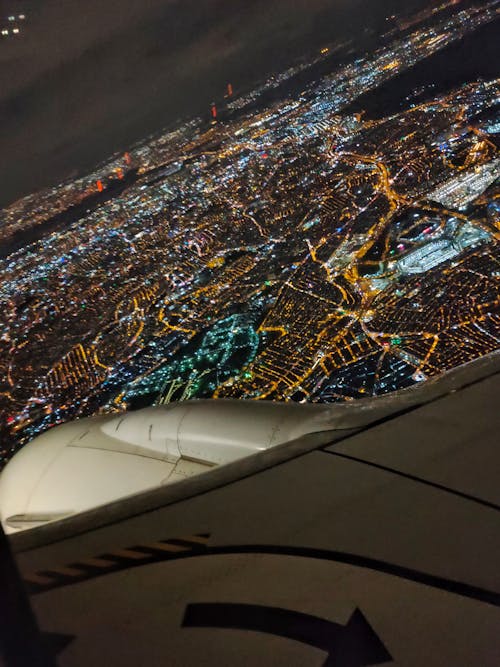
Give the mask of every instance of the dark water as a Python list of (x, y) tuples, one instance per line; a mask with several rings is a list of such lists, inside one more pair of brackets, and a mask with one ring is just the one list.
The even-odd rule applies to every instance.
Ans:
[(103, 192), (97, 192), (87, 197), (79, 203), (56, 214), (41, 224), (26, 230), (24, 228), (12, 235), (8, 242), (0, 245), (0, 259), (4, 259), (10, 254), (24, 247), (29, 244), (41, 239), (47, 234), (61, 229), (65, 229), (89, 212), (94, 210), (107, 201), (117, 196), (137, 181), (137, 172), (135, 169), (128, 172), (123, 180), (114, 182), (107, 186)]
[(395, 77), (380, 87), (361, 96), (347, 110), (351, 112), (365, 110), (369, 118), (378, 118), (396, 113), (409, 106), (408, 97), (413, 95), (416, 90), (426, 88), (424, 95), (410, 100), (420, 102), (446, 92), (465, 83), (481, 79), (487, 80), (500, 77), (500, 19), (484, 26), (450, 46)]

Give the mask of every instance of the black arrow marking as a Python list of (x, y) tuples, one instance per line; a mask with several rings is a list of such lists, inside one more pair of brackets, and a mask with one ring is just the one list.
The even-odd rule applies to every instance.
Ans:
[(204, 604), (188, 604), (181, 627), (197, 627), (224, 628), (256, 631), (292, 639), (326, 651), (328, 655), (324, 667), (360, 667), (392, 661), (392, 657), (389, 653), (360, 610), (356, 609), (345, 626), (314, 616), (281, 608), (245, 604), (203, 603)]

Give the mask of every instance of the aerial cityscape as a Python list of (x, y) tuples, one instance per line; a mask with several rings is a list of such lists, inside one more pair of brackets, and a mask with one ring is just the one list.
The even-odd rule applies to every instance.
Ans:
[[(205, 117), (190, 118), (115, 155), (86, 174), (22, 198), (0, 211), (0, 371), (0, 467), (25, 443), (52, 426), (80, 417), (196, 398), (227, 398), (325, 403), (380, 395), (417, 384), (500, 348), (500, 153), (500, 78), (469, 77), (451, 86), (431, 80), (400, 93), (404, 76), (475, 33), (485, 40), (498, 32), (500, 1), (462, 2), (451, 0), (404, 19), (390, 21), (375, 50), (359, 53), (348, 40), (318, 45), (315, 54), (243, 92), (231, 81), (225, 91), (216, 91)], [(393, 84), (399, 103), (379, 112), (372, 97)]]

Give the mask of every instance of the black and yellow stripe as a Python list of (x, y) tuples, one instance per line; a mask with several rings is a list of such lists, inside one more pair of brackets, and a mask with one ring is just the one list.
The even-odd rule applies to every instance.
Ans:
[(183, 538), (175, 538), (118, 549), (47, 570), (41, 570), (34, 573), (22, 575), (29, 594), (36, 594), (64, 586), (85, 581), (116, 572), (134, 567), (195, 554), (204, 552), (208, 549), (209, 534), (198, 534)]

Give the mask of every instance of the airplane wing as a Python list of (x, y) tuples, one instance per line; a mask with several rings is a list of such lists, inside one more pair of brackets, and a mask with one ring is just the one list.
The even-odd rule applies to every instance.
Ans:
[[(64, 667), (90, 665), (350, 665), (498, 665), (500, 661), (500, 490), (499, 415), (500, 358), (495, 355), (460, 369), (421, 390), (419, 401), (397, 401), (392, 410), (360, 426), (346, 422), (346, 428), (314, 433), (178, 483), (147, 492), (9, 538), (22, 583), (16, 587), (18, 604), (26, 590), (49, 660)], [(2, 619), (6, 664), (31, 664), (14, 661), (20, 618), (31, 629), (28, 605), (16, 619)], [(14, 575), (3, 566), (3, 577), (12, 582)]]

